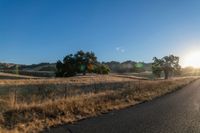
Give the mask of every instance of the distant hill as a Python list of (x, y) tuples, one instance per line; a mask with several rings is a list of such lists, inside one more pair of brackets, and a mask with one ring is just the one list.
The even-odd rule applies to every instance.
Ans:
[(24, 75), (32, 76), (43, 77), (54, 77), (55, 75), (56, 68), (56, 64), (54, 63), (44, 63), (28, 65), (19, 64), (7, 63), (0, 63), (0, 70), (1, 72), (17, 74)]
[[(129, 60), (128, 61), (122, 62), (121, 63), (116, 61), (104, 62), (102, 63), (104, 64), (108, 66), (109, 66), (109, 67), (111, 70), (111, 72), (118, 73), (127, 73), (140, 72), (151, 71), (151, 65), (152, 67), (151, 63), (137, 62)], [(137, 64), (141, 64), (141, 67), (139, 68), (138, 69)]]
[(51, 71), (55, 72), (56, 70), (56, 64), (54, 63), (39, 63), (39, 64), (25, 65), (20, 66), (22, 67), (18, 67), (22, 70), (26, 70), (39, 71)]
[[(20, 75), (39, 76), (40, 77), (51, 77), (55, 76), (56, 67), (56, 63), (43, 63), (28, 65), (19, 64), (9, 63), (1, 63), (0, 61), (0, 72), (12, 73), (16, 74), (17, 72), (17, 70)], [(112, 73), (116, 73), (127, 74), (129, 73), (136, 74), (139, 72), (141, 72), (145, 74), (151, 72), (152, 63), (137, 62), (129, 60), (128, 61), (122, 62), (113, 61), (107, 62), (103, 62), (101, 63), (107, 65), (110, 69)], [(200, 69), (189, 67), (185, 67), (187, 68), (182, 68), (181, 73), (182, 76), (199, 76), (200, 74)], [(141, 68), (137, 68), (136, 66), (138, 63), (142, 64), (142, 66)]]
[[(0, 71), (2, 72), (13, 73), (17, 73), (17, 72), (22, 75), (38, 76), (45, 77), (54, 76), (56, 69), (56, 63), (43, 63), (28, 65), (19, 64), (9, 63), (0, 63)], [(107, 62), (103, 62), (101, 63), (107, 65), (110, 69), (112, 73), (136, 73), (140, 72), (151, 71), (151, 63), (138, 62), (127, 60), (129, 61), (121, 62), (113, 61)], [(143, 65), (142, 66), (141, 68), (137, 68), (135, 65), (139, 63)]]
[(51, 71), (55, 72), (56, 70), (56, 64), (54, 63), (43, 63), (28, 65), (17, 64), (9, 63), (0, 63), (0, 70), (16, 70), (18, 68), (19, 70), (28, 71)]

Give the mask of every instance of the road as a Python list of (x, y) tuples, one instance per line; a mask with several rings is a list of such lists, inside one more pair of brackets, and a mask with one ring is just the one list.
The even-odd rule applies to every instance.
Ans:
[(68, 125), (64, 125), (53, 128), (45, 132), (52, 133), (63, 133), (61, 132), (70, 133), (200, 133), (200, 79), (191, 84), (175, 92), (161, 97), (146, 103), (139, 104), (135, 106), (120, 110), (111, 112), (100, 116), (83, 120), (74, 124)]

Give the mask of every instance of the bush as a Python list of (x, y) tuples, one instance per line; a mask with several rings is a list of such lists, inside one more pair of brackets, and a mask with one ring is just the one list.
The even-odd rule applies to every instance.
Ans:
[(110, 71), (109, 67), (105, 65), (100, 64), (98, 65), (97, 65), (94, 71), (95, 73), (100, 74), (108, 74)]

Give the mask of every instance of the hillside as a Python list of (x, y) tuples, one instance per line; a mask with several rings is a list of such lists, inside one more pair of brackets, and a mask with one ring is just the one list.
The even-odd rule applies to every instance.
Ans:
[(0, 79), (3, 79), (4, 82), (4, 80), (15, 79), (39, 79), (37, 77), (29, 76), (20, 75), (8, 73), (4, 73), (0, 72)]
[[(24, 75), (40, 77), (54, 77), (55, 75), (56, 67), (56, 63), (43, 63), (28, 65), (21, 64), (7, 63), (0, 63), (0, 72), (10, 73)], [(132, 61), (129, 60), (121, 63), (116, 61), (106, 62), (102, 62), (102, 64), (104, 64), (108, 66), (110, 69), (112, 74), (113, 73), (122, 73), (120, 74), (127, 73), (136, 73), (147, 72), (151, 71), (151, 63), (138, 62)], [(142, 66), (141, 68), (137, 68), (136, 66), (138, 63), (142, 64)]]
[[(129, 60), (130, 61), (120, 62), (122, 63), (114, 61), (108, 62), (103, 62), (103, 64), (108, 65), (111, 70), (111, 72), (116, 73), (133, 73), (137, 72), (135, 73), (140, 72), (151, 71), (151, 63), (137, 62)], [(137, 65), (137, 64), (141, 64), (142, 67), (138, 68)]]
[(24, 75), (40, 77), (51, 77), (55, 76), (56, 67), (55, 63), (44, 63), (28, 65), (19, 64), (9, 63), (0, 63), (0, 72), (10, 73), (15, 74)]
[[(121, 63), (116, 61), (104, 62), (103, 63), (103, 64), (108, 65), (112, 72), (117, 72), (121, 73), (126, 72), (132, 72), (147, 71), (151, 71), (151, 63), (138, 62), (132, 61), (129, 60)], [(19, 70), (28, 71), (56, 71), (56, 63), (43, 63), (28, 65), (19, 64), (9, 63), (0, 63), (0, 70), (16, 70), (17, 67)], [(139, 63), (143, 64), (143, 67), (139, 69), (135, 67), (137, 63)]]

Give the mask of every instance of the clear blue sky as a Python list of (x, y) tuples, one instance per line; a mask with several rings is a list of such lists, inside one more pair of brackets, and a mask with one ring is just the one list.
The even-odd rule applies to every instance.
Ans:
[(76, 52), (77, 50), (94, 51), (100, 61), (109, 61), (113, 60), (120, 61), (130, 60), (151, 62), (153, 57), (156, 56), (161, 57), (165, 55), (174, 54), (179, 56), (183, 56), (190, 50), (200, 48), (200, 0), (113, 0), (0, 0), (0, 62), (8, 62), (28, 64), (43, 62), (54, 62), (64, 57), (64, 55)]

